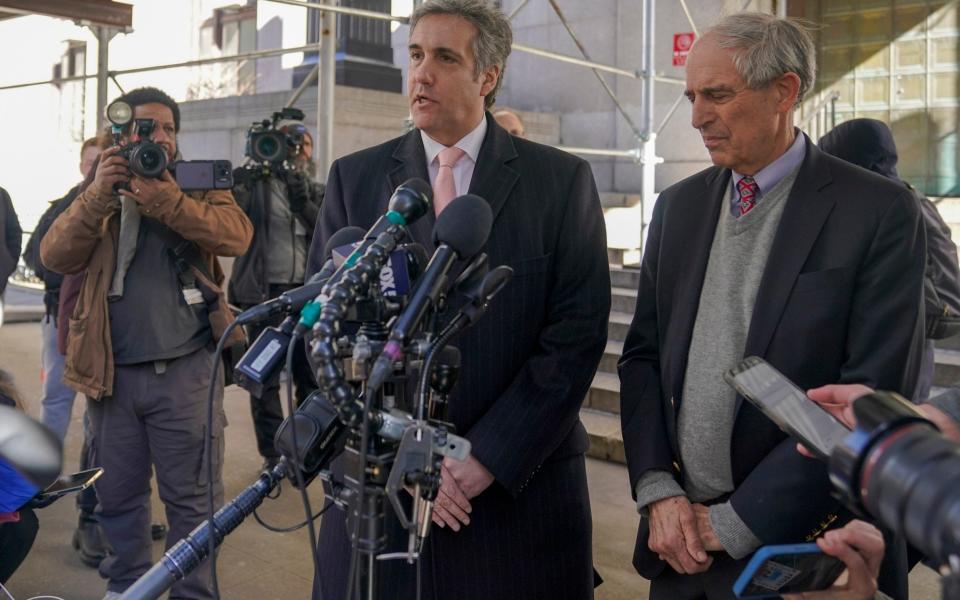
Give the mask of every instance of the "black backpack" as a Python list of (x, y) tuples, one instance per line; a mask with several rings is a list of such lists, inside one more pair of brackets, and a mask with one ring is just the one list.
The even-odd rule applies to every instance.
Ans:
[(926, 235), (926, 261), (924, 279), (924, 294), (926, 329), (926, 338), (935, 340), (948, 338), (960, 333), (960, 266), (958, 262), (957, 247), (952, 241), (950, 228), (943, 220), (933, 202), (908, 185), (913, 192), (920, 206)]

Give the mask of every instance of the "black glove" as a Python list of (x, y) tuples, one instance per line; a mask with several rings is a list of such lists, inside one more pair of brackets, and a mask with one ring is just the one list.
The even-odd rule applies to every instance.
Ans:
[(20, 508), (39, 509), (44, 508), (52, 504), (61, 497), (60, 495), (52, 494), (45, 495), (40, 492)]
[(308, 184), (305, 176), (299, 172), (293, 171), (288, 171), (286, 175), (287, 193), (290, 208), (293, 213), (301, 213), (306, 205), (308, 198)]

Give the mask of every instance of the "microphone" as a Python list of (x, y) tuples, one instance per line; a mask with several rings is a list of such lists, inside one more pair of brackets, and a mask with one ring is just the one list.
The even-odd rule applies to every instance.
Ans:
[[(235, 383), (260, 398), (265, 386), (279, 376), (291, 337), (298, 325), (296, 316), (290, 315), (277, 327), (267, 327), (260, 334), (234, 366), (233, 376)], [(328, 259), (319, 272), (313, 275), (308, 283), (300, 287), (282, 294), (278, 298), (252, 308), (242, 313), (238, 319), (244, 324), (260, 321), (283, 312), (295, 313), (300, 311), (307, 312), (304, 306), (314, 298), (335, 270), (333, 259)], [(360, 227), (346, 227), (335, 233), (325, 244), (325, 255), (329, 255), (336, 246), (348, 244), (361, 238), (364, 232)]]
[[(388, 260), (381, 269), (379, 277), (381, 294), (386, 297), (397, 297), (406, 296), (411, 290), (411, 283), (419, 278), (429, 258), (425, 250), (420, 244), (414, 243), (401, 244), (391, 253)], [(355, 243), (342, 246), (333, 249), (332, 260), (336, 268), (343, 264), (360, 245), (360, 241)]]
[[(242, 324), (248, 324), (261, 321), (284, 312), (299, 312), (306, 303), (314, 299), (320, 292), (323, 286), (334, 272), (336, 268), (332, 259), (328, 259), (319, 272), (315, 274), (302, 286), (286, 291), (276, 298), (248, 309), (238, 315), (237, 320)], [(334, 234), (327, 242), (324, 249), (324, 256), (331, 256), (332, 249), (359, 241), (363, 238), (364, 232), (361, 228), (349, 226), (341, 229)]]
[(434, 230), (434, 238), (437, 248), (407, 305), (394, 322), (388, 341), (373, 367), (368, 382), (368, 392), (377, 390), (392, 371), (394, 362), (402, 357), (405, 342), (419, 324), (429, 306), (435, 304), (444, 287), (447, 273), (458, 258), (468, 258), (478, 253), (486, 242), (492, 226), (492, 213), (488, 203), (477, 195), (468, 194), (454, 199), (437, 218)]
[(62, 444), (51, 431), (22, 412), (8, 406), (0, 406), (0, 456), (27, 480), (42, 490), (58, 479), (62, 467)]
[(418, 178), (411, 178), (396, 188), (388, 203), (388, 212), (380, 217), (361, 239), (362, 241), (339, 266), (327, 282), (333, 284), (339, 281), (345, 271), (352, 267), (381, 234), (394, 225), (406, 226), (414, 222), (423, 216), (432, 208), (432, 189), (428, 182)]

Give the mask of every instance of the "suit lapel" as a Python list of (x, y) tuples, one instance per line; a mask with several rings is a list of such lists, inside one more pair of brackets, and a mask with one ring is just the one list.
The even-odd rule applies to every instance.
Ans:
[(490, 205), (495, 225), (498, 216), (519, 177), (519, 173), (506, 164), (518, 156), (509, 133), (500, 127), (488, 112), (486, 116), (487, 122), (487, 133), (479, 153), (469, 189), (469, 193), (479, 196), (487, 201)]
[[(419, 178), (429, 183), (430, 181), (422, 139), (419, 130), (414, 129), (406, 134), (399, 143), (392, 156), (396, 163), (388, 174), (390, 185), (390, 193), (378, 201), (382, 204), (377, 209), (378, 216), (386, 212), (389, 200), (389, 195), (400, 185), (411, 178)], [(432, 208), (427, 214), (409, 226), (409, 230), (415, 241), (424, 246), (430, 254), (433, 248), (432, 233), (435, 222), (435, 217)]]
[(835, 198), (822, 190), (832, 182), (830, 170), (823, 160), (822, 152), (807, 139), (806, 155), (786, 204), (772, 245), (756, 299), (751, 322), (745, 346), (744, 356), (765, 354), (785, 308), (789, 295), (812, 248), (835, 203)]

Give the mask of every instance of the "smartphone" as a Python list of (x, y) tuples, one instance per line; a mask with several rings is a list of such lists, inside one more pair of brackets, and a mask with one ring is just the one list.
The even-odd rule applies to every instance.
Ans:
[(231, 162), (227, 160), (196, 160), (192, 161), (178, 161), (171, 164), (174, 178), (181, 190), (188, 191), (219, 189), (232, 189), (233, 185), (232, 166)]
[(833, 450), (850, 432), (845, 426), (813, 401), (800, 389), (768, 363), (755, 355), (743, 360), (739, 365), (725, 373), (724, 378), (735, 390), (758, 408), (782, 430), (800, 441), (817, 456), (824, 460), (828, 459)]
[(738, 598), (779, 598), (781, 594), (796, 593), (823, 590), (829, 588), (844, 570), (846, 566), (837, 558), (826, 554), (814, 543), (763, 546), (755, 553), (734, 584), (734, 592)]
[(37, 495), (40, 499), (45, 499), (53, 497), (60, 497), (69, 493), (78, 492), (87, 488), (95, 482), (103, 473), (103, 468), (97, 468), (85, 470), (69, 475), (60, 477), (60, 478)]

